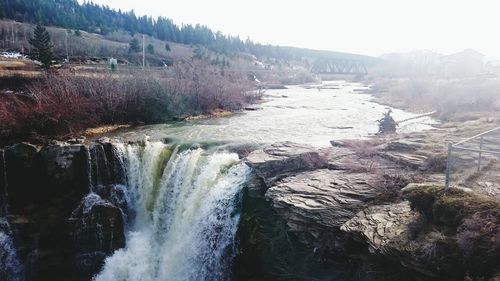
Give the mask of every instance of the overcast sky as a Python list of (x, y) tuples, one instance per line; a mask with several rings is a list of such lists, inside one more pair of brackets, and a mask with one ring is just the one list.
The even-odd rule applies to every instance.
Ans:
[(425, 49), (447, 54), (469, 48), (476, 49), (489, 57), (500, 59), (500, 1), (492, 0), (316, 0), (182, 0), (93, 0), (94, 2), (125, 10), (133, 10), (139, 15), (165, 16), (171, 18), (177, 23), (200, 23), (229, 34), (238, 35), (244, 39), (248, 37), (257, 42), (273, 44), (350, 52), (377, 56), (388, 52), (404, 52), (419, 49)]

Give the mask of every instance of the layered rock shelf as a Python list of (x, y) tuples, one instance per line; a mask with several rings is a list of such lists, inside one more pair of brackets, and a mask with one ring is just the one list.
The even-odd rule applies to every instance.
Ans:
[(124, 201), (120, 188), (125, 182), (122, 160), (109, 140), (104, 139), (97, 142), (85, 144), (81, 143), (54, 142), (42, 147), (26, 143), (20, 143), (0, 150), (0, 187), (1, 207), (11, 227), (20, 261), (23, 267), (26, 280), (68, 280), (66, 276), (73, 276), (71, 280), (89, 280), (99, 270), (107, 256), (123, 246), (125, 242), (123, 213), (127, 210), (119, 203)]
[[(410, 253), (422, 246), (410, 239), (409, 227), (418, 217), (417, 212), (412, 210), (409, 203), (398, 196), (399, 190), (411, 182), (432, 179), (438, 181), (433, 184), (442, 185), (440, 167), (430, 166), (429, 158), (436, 157), (433, 151), (428, 149), (418, 138), (410, 139), (384, 140), (362, 146), (348, 141), (335, 141), (330, 148), (318, 149), (308, 146), (289, 143), (278, 143), (250, 153), (245, 160), (264, 181), (267, 186), (266, 196), (274, 208), (286, 222), (290, 230), (315, 249), (325, 247), (336, 254), (342, 252), (348, 256), (348, 244), (356, 243), (363, 246), (369, 255), (381, 256), (388, 260), (428, 277), (433, 275), (432, 268), (412, 258)], [(414, 250), (409, 251), (406, 246)]]

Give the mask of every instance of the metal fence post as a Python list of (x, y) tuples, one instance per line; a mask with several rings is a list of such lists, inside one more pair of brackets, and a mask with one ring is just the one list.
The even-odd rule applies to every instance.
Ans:
[(448, 146), (448, 152), (446, 170), (446, 177), (445, 184), (446, 188), (449, 188), (450, 182), (450, 176), (452, 157), (452, 151), (453, 147), (452, 143), (449, 143)]
[(482, 154), (483, 140), (483, 136), (481, 136), (480, 139), (479, 151), (478, 160), (478, 172), (480, 172), (481, 162)]

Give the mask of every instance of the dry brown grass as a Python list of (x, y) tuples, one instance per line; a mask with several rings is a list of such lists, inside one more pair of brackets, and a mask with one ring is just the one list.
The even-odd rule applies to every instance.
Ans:
[[(418, 228), (413, 229), (413, 236), (418, 236), (422, 238), (423, 258), (431, 259), (436, 248), (435, 239), (429, 239), (433, 232), (439, 231), (439, 241), (444, 241), (447, 249), (446, 255), (456, 257), (456, 261), (445, 260), (446, 264), (450, 265), (455, 274), (469, 275), (474, 280), (485, 280), (499, 273), (498, 262), (500, 258), (500, 204), (497, 200), (466, 192), (455, 188), (445, 189), (439, 186), (428, 185), (416, 187), (404, 191), (404, 197), (410, 201), (412, 207), (424, 216), (424, 223)], [(439, 265), (443, 265), (441, 260)]]
[(131, 125), (126, 124), (123, 124), (119, 125), (108, 125), (91, 128), (86, 129), (83, 133), (84, 136), (89, 137), (93, 137), (106, 134), (112, 132), (122, 129), (131, 127)]
[(41, 73), (36, 65), (31, 61), (27, 59), (15, 59), (0, 57), (0, 77), (4, 78), (15, 77), (22, 77), (31, 78), (40, 77)]

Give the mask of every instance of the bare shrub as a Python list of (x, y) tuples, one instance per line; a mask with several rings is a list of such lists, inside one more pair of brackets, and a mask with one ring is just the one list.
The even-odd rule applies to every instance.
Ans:
[(250, 83), (237, 74), (225, 75), (214, 68), (199, 62), (194, 65), (182, 65), (176, 68), (176, 77), (165, 77), (138, 72), (119, 76), (107, 73), (101, 73), (88, 77), (64, 71), (57, 73), (50, 73), (27, 85), (23, 94), (4, 94), (0, 100), (0, 138), (10, 142), (15, 138), (25, 139), (31, 134), (46, 136), (53, 136), (77, 133), (91, 126), (124, 123), (155, 123), (164, 122), (178, 116), (208, 113), (218, 110), (236, 110), (255, 99)]
[(499, 213), (494, 210), (488, 210), (488, 211), (476, 213), (465, 219), (458, 229), (457, 234), (457, 242), (465, 257), (472, 260), (479, 259), (486, 256), (495, 260), (500, 260), (500, 234)]
[(443, 154), (436, 154), (438, 155), (433, 155), (425, 159), (425, 168), (427, 171), (439, 173), (444, 172), (446, 168), (447, 162), (447, 155)]
[(403, 187), (407, 186), (412, 181), (412, 175), (408, 173), (399, 172), (389, 173), (381, 173), (381, 180), (374, 186), (381, 196), (380, 197), (386, 200), (393, 200), (399, 197), (400, 191)]

